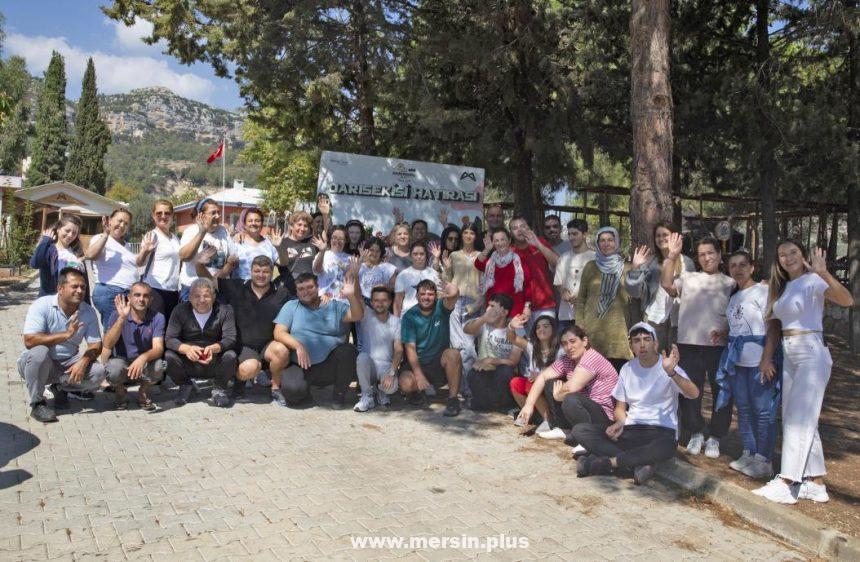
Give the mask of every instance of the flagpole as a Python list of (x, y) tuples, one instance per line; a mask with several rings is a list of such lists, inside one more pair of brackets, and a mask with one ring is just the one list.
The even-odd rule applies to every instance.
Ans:
[(223, 145), (222, 160), (222, 220), (227, 220), (229, 225), (229, 219), (226, 215), (223, 190), (225, 190), (226, 174), (226, 152), (227, 148), (226, 141), (226, 130), (222, 137), (222, 147)]

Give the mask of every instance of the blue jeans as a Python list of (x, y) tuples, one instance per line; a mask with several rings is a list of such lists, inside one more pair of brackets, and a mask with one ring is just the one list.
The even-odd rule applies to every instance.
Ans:
[(776, 428), (776, 415), (780, 400), (779, 392), (775, 387), (775, 379), (762, 382), (758, 367), (747, 367), (735, 366), (736, 376), (728, 377), (737, 410), (737, 420), (743, 448), (753, 454), (758, 454), (770, 460), (772, 456), (775, 444)]
[(110, 327), (108, 323), (112, 314), (115, 310), (115, 297), (118, 295), (128, 296), (129, 290), (112, 285), (97, 283), (92, 295), (93, 306), (99, 313), (104, 334)]

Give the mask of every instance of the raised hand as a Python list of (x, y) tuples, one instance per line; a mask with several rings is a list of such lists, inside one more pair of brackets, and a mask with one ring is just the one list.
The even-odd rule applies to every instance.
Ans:
[(42, 232), (42, 237), (47, 237), (51, 239), (56, 242), (57, 238), (57, 235), (53, 228), (48, 228)]
[(683, 236), (679, 233), (672, 233), (669, 235), (668, 246), (668, 257), (673, 260), (678, 258), (681, 254), (683, 247)]
[(129, 301), (127, 297), (121, 294), (115, 296), (114, 302), (117, 313), (121, 318), (126, 319), (129, 315), (131, 311), (131, 306)]
[(360, 253), (359, 257), (360, 263), (367, 263), (370, 252), (369, 249), (365, 248), (360, 251)]
[(523, 328), (528, 322), (528, 317), (524, 314), (519, 314), (510, 319), (508, 326), (509, 328), (515, 331)]
[(321, 236), (314, 236), (311, 241), (311, 244), (315, 247), (321, 252), (325, 251), (327, 248), (327, 240), (326, 242), (327, 237), (324, 231)]
[(210, 215), (206, 213), (202, 213), (197, 215), (197, 222), (199, 227), (202, 231), (207, 232), (211, 229), (215, 219), (214, 216)]
[(83, 329), (85, 325), (83, 322), (79, 322), (79, 314), (76, 310), (69, 319), (65, 333), (67, 340), (73, 338), (78, 330)]
[(269, 233), (268, 237), (271, 243), (276, 247), (280, 246), (283, 239), (284, 234), (282, 230), (277, 227)]
[(639, 268), (646, 264), (650, 260), (651, 256), (651, 251), (649, 247), (645, 245), (641, 245), (636, 248), (633, 256), (631, 265), (633, 269)]
[(351, 256), (349, 259), (349, 264), (346, 271), (346, 277), (352, 277), (353, 280), (358, 278), (358, 277), (362, 262), (357, 256)]
[(469, 226), (471, 223), (471, 217), (467, 216), (463, 216), (462, 218), (461, 216), (461, 222), (463, 226), (464, 227)]
[(206, 246), (203, 250), (199, 252), (195, 258), (196, 262), (204, 265), (208, 265), (217, 253), (217, 250), (215, 246)]
[(680, 360), (680, 356), (677, 345), (673, 345), (670, 353), (667, 355), (665, 351), (662, 354), (662, 365), (665, 372), (670, 376), (674, 374)]
[(459, 290), (457, 286), (452, 283), (449, 283), (445, 281), (442, 281), (440, 286), (441, 288), (441, 294), (442, 298), (455, 298), (459, 296)]
[(317, 204), (317, 208), (322, 215), (329, 215), (331, 210), (331, 203), (329, 198), (326, 194), (322, 194), (318, 196)]
[(392, 209), (392, 213), (394, 217), (397, 224), (402, 223), (403, 223), (405, 218), (403, 212), (397, 207), (393, 207)]
[(488, 307), (482, 316), (484, 322), (491, 325), (496, 323), (500, 319), (504, 313), (504, 309), (493, 307), (492, 308)]
[(141, 243), (141, 250), (145, 253), (149, 253), (155, 250), (158, 244), (158, 239), (154, 231), (148, 231), (144, 236)]
[(556, 401), (560, 402), (564, 399), (563, 387), (564, 383), (560, 380), (554, 380), (553, 387), (552, 391), (553, 397)]
[(102, 216), (102, 222), (103, 234), (108, 235), (110, 231), (110, 221), (109, 217), (105, 216)]
[(528, 243), (532, 245), (537, 245), (539, 242), (538, 236), (530, 227), (526, 226), (525, 229), (525, 236)]
[(451, 261), (450, 254), (446, 253), (442, 256), (441, 261), (442, 265), (444, 269), (449, 270), (451, 267)]
[(489, 253), (493, 248), (492, 241), (492, 236), (491, 234), (488, 230), (484, 235), (484, 240), (483, 238), (484, 243), (485, 253)]
[(449, 213), (448, 209), (446, 207), (442, 207), (439, 211), (438, 217), (440, 221), (440, 222), (443, 226), (447, 226), (448, 223)]
[(235, 242), (240, 244), (244, 243), (244, 242), (246, 238), (246, 232), (244, 231), (239, 231), (234, 234), (233, 239)]
[(826, 261), (826, 255), (824, 250), (820, 248), (815, 248), (811, 254), (808, 261), (804, 259), (804, 266), (810, 271), (822, 276), (828, 273)]
[(430, 252), (434, 258), (438, 261), (441, 255), (441, 246), (438, 242), (433, 242), (429, 243), (427, 247)]
[(240, 260), (238, 256), (234, 254), (230, 254), (232, 255), (227, 256), (225, 264), (230, 266), (234, 268), (238, 266)]

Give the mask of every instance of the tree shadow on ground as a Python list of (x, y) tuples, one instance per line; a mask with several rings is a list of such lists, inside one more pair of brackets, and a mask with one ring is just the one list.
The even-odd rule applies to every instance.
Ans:
[[(4, 467), (18, 457), (37, 447), (41, 442), (39, 438), (27, 431), (9, 423), (0, 422), (0, 468)], [(19, 484), (33, 476), (27, 471), (19, 469), (13, 469), (0, 472), (0, 489), (5, 489)]]

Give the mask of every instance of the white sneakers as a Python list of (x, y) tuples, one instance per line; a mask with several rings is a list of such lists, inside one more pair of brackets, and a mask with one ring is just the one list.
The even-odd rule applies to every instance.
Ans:
[(547, 421), (543, 421), (534, 431), (538, 434), (550, 431), (552, 429), (548, 422)]
[(543, 439), (565, 439), (567, 435), (561, 427), (557, 427), (546, 431), (540, 432), (536, 432), (538, 436)]
[(376, 398), (377, 398), (378, 405), (385, 407), (389, 407), (391, 403), (390, 396), (382, 390), (378, 390)]
[(742, 472), (745, 467), (752, 462), (753, 456), (749, 450), (744, 450), (739, 458), (729, 464), (730, 468), (737, 471)]
[(756, 454), (751, 457), (751, 460), (743, 467), (739, 471), (753, 479), (766, 479), (771, 477), (773, 473), (772, 463), (762, 455)]
[(798, 493), (798, 499), (807, 499), (815, 502), (822, 503), (829, 501), (829, 496), (827, 493), (825, 485), (816, 483), (811, 480), (804, 480), (800, 485)]
[(789, 485), (778, 475), (762, 487), (754, 490), (753, 493), (771, 501), (784, 504), (796, 504), (799, 493), (800, 484), (795, 484)]
[(354, 411), (359, 412), (366, 412), (375, 407), (376, 403), (372, 394), (362, 394), (358, 403), (356, 403), (354, 407)]
[(705, 444), (705, 456), (709, 458), (719, 458), (720, 454), (719, 445), (719, 439), (710, 436)]
[(696, 455), (700, 454), (702, 447), (704, 443), (704, 435), (700, 433), (694, 433), (691, 437), (686, 448), (687, 452), (692, 455)]

